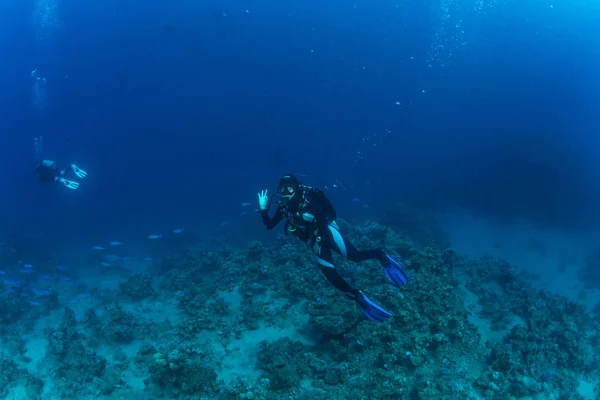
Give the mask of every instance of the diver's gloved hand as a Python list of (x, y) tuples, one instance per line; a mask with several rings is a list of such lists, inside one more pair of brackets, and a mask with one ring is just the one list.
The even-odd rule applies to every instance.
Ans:
[(72, 165), (70, 166), (74, 173), (80, 178), (84, 178), (87, 176), (87, 172), (84, 171), (74, 164), (70, 164)]
[(71, 189), (75, 190), (79, 188), (79, 183), (74, 181), (70, 181), (63, 178), (58, 178), (58, 182), (62, 183), (65, 186), (70, 189)]
[(267, 196), (268, 190), (263, 190), (258, 194), (260, 210), (267, 210), (268, 200), (268, 194)]

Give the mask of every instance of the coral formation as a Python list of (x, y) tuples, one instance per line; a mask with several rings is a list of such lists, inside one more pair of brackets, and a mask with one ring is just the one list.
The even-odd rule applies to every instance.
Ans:
[(152, 277), (148, 275), (134, 275), (129, 278), (126, 282), (120, 284), (119, 286), (121, 293), (135, 300), (139, 300), (147, 298), (155, 295), (156, 294), (152, 286)]
[[(580, 376), (598, 377), (600, 360), (594, 351), (600, 340), (600, 305), (590, 314), (581, 305), (544, 290), (536, 289), (510, 263), (490, 256), (468, 259), (447, 246), (434, 227), (418, 227), (426, 218), (414, 219), (402, 234), (374, 222), (351, 225), (340, 219), (339, 226), (358, 248), (384, 247), (406, 263), (411, 283), (399, 289), (389, 284), (378, 262), (352, 263), (343, 259), (335, 260), (341, 274), (355, 287), (362, 290), (395, 315), (390, 320), (376, 325), (365, 319), (355, 304), (332, 287), (319, 271), (306, 248), (291, 237), (280, 235), (272, 245), (251, 241), (244, 247), (194, 251), (158, 263), (153, 275), (130, 275), (117, 289), (93, 291), (93, 306), (80, 310), (79, 319), (70, 307), (57, 310), (49, 292), (37, 307), (26, 304), (17, 287), (0, 291), (0, 326), (10, 357), (0, 357), (0, 394), (5, 396), (19, 381), (27, 388), (28, 398), (40, 398), (46, 380), (53, 380), (52, 390), (61, 398), (84, 398), (88, 396), (113, 396), (117, 398), (230, 399), (515, 399), (528, 397), (576, 399)], [(38, 375), (20, 365), (32, 361), (20, 332), (31, 332), (40, 317), (61, 313), (60, 322), (45, 328), (46, 354)], [(487, 341), (480, 328), (483, 320), (500, 339)], [(430, 240), (416, 240), (406, 232), (429, 232)], [(136, 385), (124, 377), (137, 377)]]

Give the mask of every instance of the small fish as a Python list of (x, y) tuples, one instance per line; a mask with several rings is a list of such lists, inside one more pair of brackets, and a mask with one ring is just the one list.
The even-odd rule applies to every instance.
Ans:
[(87, 298), (91, 297), (91, 294), (89, 293), (81, 293), (76, 296), (79, 298)]
[(225, 227), (228, 223), (228, 221), (224, 221), (218, 226), (223, 227)]
[(34, 272), (32, 269), (21, 269), (20, 272), (22, 274), (30, 274)]
[(105, 258), (110, 261), (118, 261), (123, 259), (123, 257), (115, 255), (109, 254), (111, 255), (107, 255)]
[(255, 208), (253, 211), (253, 212), (258, 213), (261, 211), (259, 208)]
[[(101, 246), (93, 246), (92, 249), (95, 250), (105, 250), (105, 248)], [(112, 246), (112, 243), (119, 243), (117, 242), (112, 242), (110, 243)]]
[(144, 261), (149, 261), (147, 262), (153, 261), (152, 257), (146, 257), (145, 256)]
[(106, 262), (101, 262), (100, 265), (106, 267), (111, 267), (112, 265)]
[(60, 279), (60, 281), (66, 282), (70, 282), (71, 280), (72, 279), (66, 276), (61, 276)]
[(133, 258), (134, 257), (127, 256), (126, 257), (122, 257), (122, 260), (126, 261), (127, 260), (132, 260)]
[(184, 230), (184, 228), (179, 228), (172, 231), (174, 232), (172, 233), (177, 234), (181, 234)]
[(31, 264), (25, 264), (22, 266), (26, 269), (32, 269), (35, 267)]
[(40, 306), (43, 304), (37, 301), (30, 301), (29, 304), (33, 306)]
[(42, 276), (38, 279), (43, 280), (50, 280), (51, 278), (50, 276), (46, 275)]
[(162, 235), (160, 234), (152, 234), (148, 236), (149, 237), (147, 238), (152, 240), (162, 238)]
[(0, 271), (0, 275), (6, 275), (6, 272), (1, 270)]
[(122, 245), (122, 243), (117, 241), (112, 241), (108, 244), (111, 246), (118, 246)]
[(366, 209), (369, 209), (371, 207), (369, 205), (365, 204), (363, 204), (362, 207)]
[(360, 202), (362, 201), (358, 198), (356, 197), (355, 196), (352, 200), (352, 201), (360, 203), (358, 202)]
[(244, 211), (239, 214), (242, 216), (244, 216), (248, 214), (248, 212)]
[(67, 304), (74, 304), (79, 303), (79, 300), (75, 299), (67, 301)]
[(46, 290), (32, 289), (32, 290), (36, 296), (48, 296), (52, 293), (50, 291)]
[(241, 206), (243, 207), (247, 207), (252, 205), (252, 203), (248, 202), (243, 202)]
[(16, 249), (12, 249), (11, 248), (10, 253), (15, 253), (16, 251)]
[(65, 264), (61, 264), (57, 266), (57, 269), (60, 271), (64, 271), (68, 270), (68, 265)]

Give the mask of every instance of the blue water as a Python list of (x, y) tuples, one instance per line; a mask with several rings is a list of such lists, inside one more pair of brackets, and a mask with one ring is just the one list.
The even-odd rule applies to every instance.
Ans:
[[(8, 1), (0, 4), (0, 92), (2, 164), (0, 214), (4, 231), (19, 237), (44, 233), (49, 241), (111, 239), (191, 226), (210, 237), (225, 220), (233, 238), (252, 237), (263, 230), (256, 218), (240, 218), (240, 202), (255, 202), (258, 190), (274, 187), (279, 176), (289, 171), (308, 175), (307, 182), (320, 187), (343, 183), (328, 194), (344, 214), (380, 218), (399, 201), (435, 211), (457, 208), (501, 219), (526, 218), (545, 226), (587, 227), (598, 221), (596, 207), (600, 198), (597, 150), (599, 92), (600, 4), (590, 1), (378, 1), (333, 2), (145, 1), (82, 2), (71, 0)], [(44, 135), (47, 156), (64, 165), (74, 161), (90, 173), (77, 192), (36, 182), (32, 138)], [(30, 72), (35, 69), (45, 78), (43, 109), (37, 106)], [(40, 9), (49, 10), (50, 22), (40, 23)], [(356, 208), (355, 196), (371, 208)]]
[[(471, 398), (536, 395), (591, 397), (597, 384), (598, 305), (600, 197), (600, 2), (593, 0), (253, 1), (7, 0), (0, 2), (0, 366), (0, 395), (12, 398), (93, 398), (166, 396), (181, 399), (189, 382), (204, 377), (223, 398), (337, 398), (400, 398), (405, 395), (425, 397), (430, 389)], [(342, 233), (362, 249), (385, 246), (409, 270), (409, 285), (392, 289), (378, 263), (336, 263), (342, 276), (394, 315), (382, 328), (370, 326), (354, 303), (332, 288), (309, 259), (309, 250), (292, 239), (267, 231), (255, 211), (261, 189), (274, 193), (280, 176), (292, 172), (307, 184), (323, 189), (336, 208)], [(77, 190), (37, 180), (34, 140), (44, 137), (44, 158), (56, 161), (61, 169), (75, 163), (88, 173)], [(209, 395), (199, 380), (189, 393)], [(240, 392), (236, 378), (249, 378)], [(528, 331), (512, 329), (519, 324), (529, 325)]]

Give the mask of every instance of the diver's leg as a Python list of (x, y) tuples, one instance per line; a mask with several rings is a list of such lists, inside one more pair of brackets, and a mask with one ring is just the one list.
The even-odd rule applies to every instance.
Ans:
[(375, 259), (379, 260), (388, 279), (395, 285), (399, 287), (405, 285), (408, 281), (408, 276), (402, 263), (398, 262), (386, 254), (384, 250), (382, 249), (357, 250), (350, 242), (344, 239), (345, 247), (348, 259), (349, 259), (355, 262), (359, 262), (370, 259)]
[(336, 252), (354, 262), (360, 262), (371, 259), (378, 259), (382, 265), (386, 265), (389, 262), (383, 250), (379, 249), (359, 250), (344, 236), (334, 226), (328, 225), (328, 231), (324, 237), (325, 242)]
[(346, 246), (348, 259), (354, 262), (361, 262), (366, 260), (375, 259), (379, 260), (382, 265), (387, 265), (388, 261), (384, 251), (380, 248), (363, 250), (359, 250), (350, 242), (344, 238), (344, 241)]
[(392, 316), (392, 314), (371, 300), (362, 292), (354, 289), (341, 277), (333, 264), (331, 248), (328, 246), (323, 246), (318, 254), (315, 254), (318, 263), (321, 270), (331, 284), (346, 295), (350, 299), (355, 301), (365, 316), (372, 321), (377, 322), (383, 322)]
[(320, 269), (325, 276), (332, 285), (352, 298), (356, 298), (358, 291), (352, 288), (340, 275), (334, 265), (331, 249), (327, 246), (322, 246), (319, 254), (315, 254), (316, 259)]
[(381, 264), (388, 279), (394, 284), (398, 286), (404, 286), (408, 281), (408, 276), (403, 265), (387, 255), (383, 249), (379, 249), (359, 250), (336, 229), (336, 227), (329, 225), (327, 234), (322, 239), (322, 247), (326, 248), (330, 248), (354, 262), (361, 262), (370, 259), (377, 259)]

